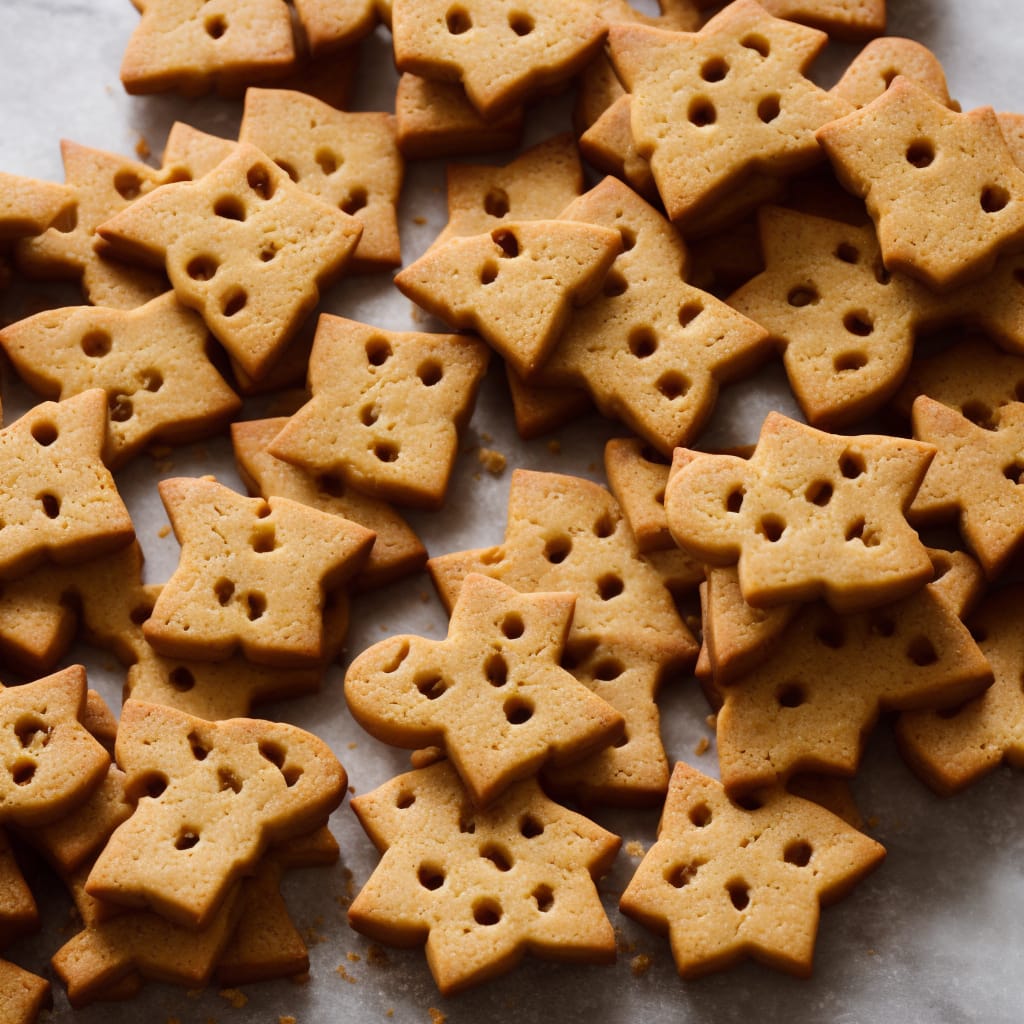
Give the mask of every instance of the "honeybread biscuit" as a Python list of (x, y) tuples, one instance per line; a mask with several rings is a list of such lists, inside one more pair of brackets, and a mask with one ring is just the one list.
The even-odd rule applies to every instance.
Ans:
[(225, 95), (237, 94), (249, 82), (286, 73), (295, 65), (295, 55), (289, 11), (283, 0), (145, 0), (141, 7), (142, 16), (125, 49), (119, 77), (128, 94), (141, 94), (176, 90), (188, 97), (203, 95), (215, 86)]
[(340, 473), (310, 473), (275, 457), (269, 452), (268, 447), (286, 425), (287, 417), (237, 422), (231, 425), (231, 434), (238, 471), (251, 494), (267, 498), (274, 493), (353, 521), (375, 532), (376, 539), (364, 566), (353, 579), (353, 589), (368, 589), (381, 586), (418, 571), (424, 567), (427, 556), (426, 548), (407, 522), (390, 506), (347, 485)]
[(158, 488), (182, 551), (178, 569), (161, 591), (142, 632), (158, 652), (167, 656), (222, 661), (239, 648), (255, 663), (281, 667), (311, 667), (324, 655), (323, 609), (326, 593), (344, 584), (362, 566), (374, 538), (373, 533), (354, 523), (284, 498), (244, 498), (210, 478), (162, 480)]
[(130, 542), (135, 537), (131, 521), (113, 479), (100, 458), (106, 434), (106, 394), (94, 388), (60, 403), (48, 402), (37, 405), (12, 424), (0, 430), (0, 470), (6, 483), (0, 491), (0, 521), (5, 525), (0, 536), (0, 578), (9, 579), (22, 575), (48, 559), (65, 565), (110, 552)]
[(148, 194), (98, 227), (99, 234), (125, 256), (166, 268), (180, 302), (201, 314), (212, 332), (250, 377), (258, 378), (266, 371), (318, 300), (320, 287), (341, 273), (363, 229), (353, 217), (318, 200), (291, 182), (287, 175), (255, 147), (240, 143), (229, 157), (197, 182), (175, 182)]
[(305, 94), (291, 90), (250, 88), (246, 93), (244, 112), (238, 140), (259, 147), (305, 191), (355, 217), (364, 228), (349, 263), (349, 272), (375, 271), (402, 264), (396, 210), (403, 178), (403, 161), (395, 140), (394, 117), (382, 112), (345, 113)]
[(41, 235), (18, 241), (14, 251), (19, 268), (31, 276), (79, 279), (86, 298), (93, 304), (128, 309), (141, 305), (165, 291), (168, 285), (163, 275), (108, 258), (96, 233), (99, 224), (163, 182), (163, 175), (146, 165), (121, 156), (62, 140), (61, 150), (66, 182), (73, 192), (73, 201)]
[(469, 420), (489, 358), (487, 348), (476, 338), (415, 332), (394, 332), (323, 313), (319, 321), (309, 366), (310, 401), (294, 414), (267, 447), (270, 454), (316, 474), (334, 474), (348, 485), (379, 499), (432, 508), (442, 505), (458, 449), (458, 439)]
[(504, 0), (465, 0), (457, 5), (440, 0), (394, 0), (392, 20), (396, 65), (399, 70), (438, 79), (461, 82), (471, 103), (484, 117), (497, 117), (551, 86), (567, 81), (588, 62), (603, 40), (608, 26), (589, 4), (571, 0), (527, 0), (511, 8)]
[(247, 719), (210, 723), (168, 708), (130, 700), (123, 706), (116, 750), (117, 760), (128, 777), (127, 793), (138, 801), (133, 815), (115, 831), (92, 867), (85, 888), (89, 895), (127, 906), (148, 907), (183, 926), (198, 928), (210, 922), (234, 881), (257, 861), (267, 846), (318, 829), (344, 798), (347, 776), (327, 745), (311, 734), (290, 725)]
[(356, 720), (375, 737), (396, 746), (415, 748), (436, 744), (444, 748), (477, 807), (493, 803), (515, 781), (536, 774), (544, 763), (563, 764), (582, 758), (621, 737), (623, 717), (558, 665), (570, 626), (576, 596), (569, 593), (521, 594), (500, 582), (473, 573), (465, 579), (453, 609), (446, 641), (436, 642), (413, 636), (395, 636), (370, 647), (354, 660), (345, 675), (345, 701)]
[(932, 564), (923, 543), (904, 518), (936, 450), (929, 444), (877, 435), (843, 436), (823, 433), (773, 412), (765, 418), (756, 449), (750, 459), (677, 450), (666, 494), (666, 508), (670, 529), (678, 544), (711, 565), (738, 564), (740, 588), (747, 603), (763, 607), (822, 596), (840, 613), (862, 609), (906, 596), (932, 577)]
[(242, 403), (207, 358), (208, 332), (202, 319), (168, 292), (131, 311), (97, 307), (71, 307), (39, 313), (0, 330), (0, 344), (23, 379), (46, 398), (65, 399), (93, 388), (102, 388), (107, 397), (109, 420), (102, 458), (110, 470), (120, 468), (151, 442), (181, 444), (218, 432), (238, 410)]
[(813, 131), (849, 111), (847, 101), (823, 91), (803, 75), (827, 38), (823, 33), (772, 17), (754, 0), (735, 0), (696, 33), (673, 33), (640, 25), (614, 25), (609, 32), (609, 44), (615, 69), (632, 96), (632, 131), (639, 155), (648, 160), (669, 218), (685, 227), (753, 169), (782, 176), (806, 169), (822, 157)]
[(652, 930), (667, 934), (679, 975), (688, 979), (726, 968), (748, 956), (772, 967), (804, 978), (811, 973), (820, 907), (840, 899), (884, 858), (885, 848), (819, 806), (776, 789), (749, 809), (730, 800), (717, 781), (680, 762), (674, 769), (656, 843), (647, 852), (620, 901), (620, 909)]
[(533, 778), (517, 783), (491, 809), (474, 810), (451, 763), (443, 761), (398, 777), (371, 792), (352, 799), (352, 808), (383, 858), (348, 910), (349, 923), (358, 931), (384, 943), (407, 946), (425, 942), (428, 964), (441, 994), (450, 995), (509, 970), (528, 952), (546, 958), (568, 962), (609, 963), (615, 959), (615, 938), (594, 884), (610, 867), (621, 842), (617, 836), (546, 798)]
[(0, 172), (0, 240), (40, 234), (75, 200), (72, 187), (21, 176)]
[(877, 230), (886, 268), (912, 274), (934, 290), (943, 291), (983, 278), (1001, 253), (1018, 252), (1024, 244), (1024, 173), (1013, 160), (992, 108), (982, 108), (966, 113), (953, 112), (911, 80), (898, 76), (882, 95), (866, 107), (821, 127), (816, 134), (843, 186), (864, 200)]
[(0, 777), (0, 823), (27, 827), (44, 826), (68, 813), (85, 800), (106, 775), (110, 762), (109, 754), (89, 733), (81, 722), (86, 700), (86, 673), (82, 665), (76, 665), (33, 682), (0, 688), (0, 752), (4, 769)]

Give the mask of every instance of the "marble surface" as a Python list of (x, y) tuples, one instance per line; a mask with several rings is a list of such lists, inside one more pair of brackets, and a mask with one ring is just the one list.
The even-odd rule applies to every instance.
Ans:
[[(243, 987), (249, 1002), (236, 1009), (213, 988), (197, 994), (154, 984), (129, 1004), (98, 1005), (73, 1014), (56, 984), (53, 1021), (275, 1022), (289, 1014), (301, 1024), (334, 1021), (428, 1022), (435, 1007), (453, 1024), (492, 1020), (590, 1022), (597, 1020), (734, 1024), (742, 1022), (1018, 1021), (1024, 1005), (1024, 849), (1023, 778), (1005, 768), (954, 799), (938, 800), (905, 770), (884, 722), (872, 740), (854, 790), (874, 835), (889, 851), (885, 864), (842, 902), (822, 914), (813, 980), (801, 982), (752, 964), (691, 984), (679, 981), (664, 941), (619, 915), (613, 908), (637, 861), (624, 849), (601, 889), (626, 950), (613, 968), (563, 967), (531, 960), (509, 975), (452, 1000), (438, 996), (420, 951), (391, 951), (386, 968), (366, 963), (367, 942), (347, 927), (344, 899), (369, 876), (377, 857), (346, 805), (331, 820), (343, 852), (337, 867), (292, 873), (284, 888), (298, 926), (315, 938), (309, 983), (276, 982)], [(138, 16), (128, 0), (0, 0), (5, 32), (0, 40), (0, 170), (62, 181), (58, 142), (62, 138), (131, 155), (141, 135), (157, 155), (176, 118), (226, 137), (236, 133), (241, 104), (212, 99), (189, 102), (173, 97), (128, 98), (117, 79), (121, 54)], [(911, 36), (930, 46), (944, 63), (952, 92), (966, 108), (987, 103), (1007, 111), (1021, 108), (1019, 9), (1003, 0), (890, 0), (890, 34)], [(545, 440), (523, 444), (514, 435), (501, 375), (491, 374), (481, 395), (465, 447), (485, 439), (517, 465), (599, 477), (601, 448), (613, 429), (595, 418), (560, 432), (562, 454), (551, 453)], [(502, 538), (509, 474), (493, 479), (464, 453), (443, 512), (412, 517), (433, 554), (496, 543)], [(344, 708), (339, 670), (317, 696), (264, 710), (324, 735), (341, 758), (358, 793), (367, 791), (408, 766), (407, 753), (386, 748), (362, 733)], [(355, 653), (392, 632), (444, 636), (446, 618), (425, 576), (356, 600), (349, 649)], [(178, 561), (174, 536), (160, 537), (166, 518), (155, 493), (157, 465), (144, 456), (118, 475), (118, 481), (135, 517), (151, 582), (167, 579)], [(704, 443), (751, 441), (769, 407), (793, 411), (777, 367), (748, 384), (727, 389)], [(662, 702), (665, 742), (671, 756), (715, 773), (714, 749), (700, 756), (694, 750), (707, 732), (705, 703), (692, 679), (682, 678), (666, 685)], [(444, 223), (443, 164), (428, 162), (410, 168), (401, 208), (405, 262), (420, 254)], [(324, 309), (398, 329), (412, 328), (409, 303), (394, 290), (387, 274), (347, 281), (329, 293)], [(67, 902), (54, 883), (39, 896), (49, 928), (17, 949), (18, 963), (43, 971), (50, 952), (69, 935)], [(395, 80), (384, 32), (371, 38), (357, 108), (389, 109)], [(173, 458), (175, 476), (212, 472), (239, 487), (226, 443), (215, 441), (180, 450)], [(8, 320), (47, 304), (79, 302), (73, 291), (37, 285), (16, 288), (1, 299)], [(595, 817), (628, 840), (651, 844), (657, 822), (654, 812), (602, 812)], [(82, 650), (93, 684), (116, 703), (122, 680), (110, 660)], [(545, 102), (530, 124), (531, 142), (568, 124), (565, 98)], [(4, 367), (4, 418), (11, 420), (32, 401)], [(824, 82), (834, 81), (852, 51), (841, 47), (818, 72)], [(651, 954), (651, 970), (635, 977), (629, 962), (638, 953)], [(260, 403), (249, 403), (246, 419), (263, 414)]]

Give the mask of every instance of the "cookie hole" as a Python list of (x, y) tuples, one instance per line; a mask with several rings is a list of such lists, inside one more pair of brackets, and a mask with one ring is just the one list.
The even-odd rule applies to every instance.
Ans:
[(533, 717), (534, 707), (532, 703), (520, 697), (514, 697), (506, 701), (503, 707), (504, 714), (508, 723), (513, 726), (525, 724)]
[(292, 180), (290, 181), (297, 183), (299, 179), (297, 172), (293, 165), (286, 161), (280, 160), (275, 160), (276, 165)]
[(780, 99), (777, 95), (771, 95), (761, 99), (757, 107), (757, 114), (762, 123), (768, 124), (778, 118), (781, 112)]
[(274, 183), (268, 168), (259, 164), (255, 164), (247, 171), (247, 184), (262, 200), (269, 200), (274, 195)]
[(73, 205), (61, 212), (52, 224), (53, 228), (60, 233), (69, 233), (75, 230), (78, 224), (77, 205)]
[(593, 676), (596, 680), (605, 681), (612, 681), (620, 677), (624, 671), (624, 666), (622, 662), (615, 658), (605, 658), (598, 662), (594, 667), (593, 672)]
[(538, 912), (545, 913), (550, 911), (554, 903), (554, 895), (552, 889), (544, 883), (536, 887), (531, 895), (536, 904)]
[(520, 12), (513, 12), (509, 14), (508, 20), (509, 26), (516, 35), (520, 37), (524, 37), (530, 34), (534, 30), (535, 24), (533, 18), (527, 14)]
[(11, 770), (11, 777), (13, 782), (19, 786), (27, 786), (32, 780), (36, 770), (36, 766), (34, 762), (26, 758), (22, 758), (15, 762)]
[(1021, 483), (1024, 478), (1024, 467), (1020, 463), (1014, 462), (1003, 469), (1004, 477), (1016, 485)]
[(833, 361), (833, 365), (836, 372), (852, 372), (861, 369), (867, 365), (868, 359), (866, 353), (859, 351), (849, 351), (836, 356)]
[(435, 360), (430, 359), (424, 362), (417, 368), (416, 373), (422, 384), (427, 387), (431, 387), (437, 384), (442, 380), (443, 374), (443, 370), (441, 364)]
[(317, 150), (314, 157), (315, 160), (324, 175), (330, 175), (336, 172), (338, 168), (343, 161), (332, 151), (324, 147)]
[(525, 627), (523, 619), (519, 613), (513, 612), (507, 614), (503, 619), (500, 627), (503, 635), (508, 639), (513, 640), (519, 638), (523, 634)]
[(217, 200), (213, 208), (214, 214), (219, 217), (240, 222), (244, 222), (246, 218), (246, 211), (244, 206), (240, 200), (234, 196), (224, 196)]
[(730, 901), (737, 911), (744, 911), (750, 902), (749, 887), (743, 881), (735, 881), (729, 883), (726, 888)]
[(1004, 209), (1008, 204), (1010, 200), (1010, 194), (1008, 190), (1001, 186), (989, 186), (984, 188), (981, 194), (980, 200), (983, 211), (987, 213), (995, 213)]
[(638, 359), (648, 358), (657, 350), (658, 341), (653, 331), (648, 327), (636, 327), (629, 333), (628, 342), (631, 353)]
[(624, 730), (620, 738), (611, 745), (617, 749), (621, 749), (627, 746), (630, 738), (627, 730)]
[(767, 514), (761, 518), (757, 528), (758, 532), (770, 543), (775, 543), (779, 541), (783, 534), (786, 528), (786, 522), (780, 517), (773, 514)]
[(105, 356), (110, 352), (112, 345), (112, 336), (106, 331), (97, 329), (90, 331), (83, 336), (80, 344), (84, 354), (92, 358), (100, 358)]
[(303, 774), (303, 769), (297, 765), (291, 765), (285, 767), (282, 771), (285, 783), (288, 788), (293, 788), (299, 781)]
[(844, 478), (849, 479), (856, 479), (865, 472), (866, 466), (864, 458), (858, 453), (846, 450), (840, 458), (839, 463), (840, 470)]
[(871, 617), (869, 628), (873, 634), (885, 638), (892, 637), (895, 632), (895, 621), (885, 615), (877, 614)]
[(24, 715), (19, 718), (14, 727), (15, 734), (22, 748), (28, 748), (39, 741), (38, 746), (45, 747), (49, 741), (50, 729), (45, 722), (33, 715)]
[(377, 407), (373, 403), (362, 407), (359, 412), (360, 420), (364, 426), (371, 426), (375, 424), (380, 416)]
[(492, 187), (485, 196), (483, 205), (485, 213), (492, 217), (499, 219), (504, 218), (508, 213), (510, 209), (510, 205), (508, 196), (505, 190), (499, 187)]
[(260, 500), (255, 509), (255, 516), (260, 519), (265, 519), (269, 517), (272, 511), (272, 510), (269, 504), (266, 500)]
[(497, 653), (491, 655), (487, 660), (484, 667), (485, 676), (490, 685), (496, 688), (500, 688), (507, 683), (508, 675), (508, 669), (507, 664), (503, 656)]
[(518, 240), (514, 232), (508, 229), (499, 229), (491, 232), (491, 238), (501, 251), (502, 258), (515, 258), (519, 256), (520, 249)]
[(200, 740), (195, 731), (191, 731), (187, 737), (193, 757), (198, 761), (202, 761), (206, 759), (210, 751)]
[(256, 591), (251, 591), (246, 594), (245, 601), (247, 615), (250, 621), (256, 621), (262, 617), (265, 613), (267, 608), (267, 603), (265, 595)]
[(669, 401), (674, 401), (683, 397), (689, 392), (690, 382), (686, 376), (678, 371), (672, 370), (661, 375), (656, 383), (657, 390)]
[(52, 493), (47, 492), (38, 496), (38, 499), (41, 503), (44, 515), (51, 520), (58, 518), (60, 511), (60, 499)]
[(147, 797), (151, 799), (159, 799), (167, 789), (168, 783), (168, 778), (161, 772), (154, 771), (145, 773), (139, 780), (137, 786), (141, 796)]
[(481, 858), (487, 860), (499, 871), (504, 873), (510, 870), (512, 866), (512, 862), (507, 853), (495, 844), (487, 844), (480, 852)]
[(382, 671), (390, 674), (397, 670), (409, 655), (410, 647), (408, 641), (403, 640), (399, 645), (391, 661), (382, 665)]
[(625, 293), (628, 289), (628, 283), (625, 277), (621, 274), (612, 270), (606, 277), (603, 283), (602, 290), (605, 297), (618, 297)]
[(57, 440), (58, 432), (56, 425), (49, 421), (44, 420), (33, 424), (29, 430), (34, 440), (40, 445), (46, 447), (51, 445)]
[(716, 122), (717, 113), (714, 104), (706, 97), (695, 97), (690, 102), (687, 116), (690, 123), (699, 128), (710, 126)]
[(453, 6), (447, 11), (446, 18), (446, 26), (450, 34), (455, 35), (465, 34), (472, 26), (472, 21), (466, 9), (461, 6)]
[(189, 850), (195, 847), (199, 843), (199, 833), (191, 829), (185, 829), (180, 832), (175, 841), (174, 845), (176, 850), (181, 851)]
[(712, 820), (712, 812), (710, 807), (705, 803), (701, 802), (690, 809), (688, 815), (690, 821), (695, 827), (702, 828), (706, 827)]
[(636, 243), (636, 234), (630, 227), (620, 227), (620, 232), (622, 251), (627, 252), (633, 249)]
[(154, 394), (162, 388), (164, 382), (162, 374), (158, 371), (154, 369), (148, 369), (142, 372), (141, 379), (143, 389)]
[(133, 608), (129, 614), (130, 621), (137, 626), (141, 625), (152, 615), (152, 604), (147, 604), (138, 605)]
[(888, 285), (892, 279), (892, 275), (886, 268), (880, 259), (874, 266), (874, 275), (877, 282), (881, 285)]
[(810, 484), (805, 492), (805, 499), (810, 503), (820, 507), (826, 507), (830, 502), (834, 492), (832, 484), (828, 481), (817, 481)]
[(594, 535), (600, 539), (605, 539), (611, 537), (615, 531), (615, 523), (611, 516), (606, 514), (599, 517), (594, 524), (593, 529)]
[(134, 414), (134, 409), (133, 404), (128, 396), (121, 394), (115, 394), (108, 397), (108, 412), (111, 420), (115, 422), (126, 422), (131, 419)]
[(273, 524), (265, 524), (253, 530), (250, 537), (250, 541), (252, 548), (255, 553), (267, 553), (275, 550), (277, 546), (276, 539), (276, 531)]
[(248, 297), (246, 292), (242, 289), (235, 289), (227, 295), (223, 301), (222, 308), (223, 315), (228, 319), (238, 314), (246, 306)]
[(461, 834), (474, 834), (476, 830), (475, 821), (469, 809), (463, 808), (460, 814), (459, 823), (459, 829)]
[(666, 881), (673, 887), (677, 889), (683, 888), (693, 880), (697, 873), (702, 863), (697, 861), (675, 865), (666, 870), (664, 876)]
[(177, 691), (182, 693), (191, 691), (194, 687), (196, 683), (194, 674), (188, 669), (182, 666), (177, 666), (169, 673), (169, 680), (173, 688)]
[(138, 175), (131, 171), (119, 171), (114, 178), (114, 186), (119, 195), (124, 199), (130, 201), (138, 198), (142, 191), (142, 182)]
[(791, 682), (780, 687), (776, 694), (776, 699), (779, 706), (785, 708), (793, 709), (802, 706), (806, 701), (806, 693), (804, 688), (800, 683)]
[(846, 535), (846, 541), (859, 541), (866, 547), (871, 547), (878, 546), (880, 541), (875, 531), (867, 527), (866, 522), (863, 518), (857, 518), (848, 529)]
[(793, 840), (786, 845), (783, 854), (784, 862), (800, 867), (806, 867), (810, 862), (813, 851), (811, 844), (804, 840)]
[(219, 791), (223, 792), (230, 791), (237, 794), (242, 790), (242, 782), (230, 768), (222, 766), (217, 771)]
[(920, 169), (926, 168), (934, 161), (935, 155), (934, 147), (930, 141), (924, 140), (919, 140), (912, 143), (907, 149), (905, 155), (907, 161), (913, 166)]
[(932, 642), (925, 636), (919, 635), (911, 640), (907, 648), (907, 658), (919, 667), (925, 667), (938, 663), (938, 655)]
[(815, 304), (820, 300), (820, 296), (816, 289), (812, 286), (798, 286), (790, 290), (787, 299), (789, 305), (799, 308)]
[(282, 769), (286, 758), (286, 753), (283, 747), (279, 744), (271, 740), (261, 740), (258, 745), (258, 752), (263, 758), (280, 770)]
[(214, 586), (214, 593), (219, 603), (222, 607), (227, 605), (230, 601), (234, 593), (235, 589), (234, 583), (228, 579), (223, 577), (218, 579)]
[(609, 601), (622, 594), (624, 590), (624, 582), (617, 574), (609, 573), (601, 576), (597, 581), (598, 593), (602, 601)]
[(435, 865), (431, 864), (424, 864), (419, 867), (417, 874), (418, 881), (422, 887), (430, 891), (435, 891), (441, 887), (445, 881), (445, 875), (442, 869)]
[(740, 42), (741, 46), (754, 51), (759, 54), (762, 58), (767, 58), (770, 53), (770, 44), (767, 38), (757, 33), (752, 33), (745, 36)]
[(732, 489), (727, 496), (725, 504), (726, 511), (733, 514), (737, 514), (741, 511), (745, 494), (745, 487), (740, 486)]
[(498, 275), (498, 266), (494, 261), (489, 260), (484, 263), (480, 273), (480, 281), (482, 285), (486, 286), (494, 282)]
[(853, 245), (842, 241), (837, 247), (834, 254), (837, 259), (848, 264), (855, 265), (859, 260), (860, 255), (858, 249)]
[(832, 649), (839, 649), (843, 647), (845, 642), (845, 631), (841, 620), (836, 618), (827, 620), (819, 625), (815, 632), (816, 639), (822, 645)]
[(655, 502), (659, 505), (664, 506), (665, 500), (665, 490), (666, 489), (662, 488), (655, 493), (654, 498)]
[(978, 400), (971, 400), (963, 404), (960, 411), (964, 417), (976, 425), (988, 430), (994, 429), (993, 410), (986, 404)]
[(275, 245), (271, 244), (262, 249), (259, 255), (260, 260), (265, 263), (270, 262), (276, 257), (278, 251)]
[(527, 839), (535, 838), (543, 834), (544, 830), (544, 825), (540, 820), (531, 815), (526, 815), (521, 820), (519, 826), (519, 831), (521, 836)]
[(693, 301), (686, 303), (680, 307), (678, 318), (681, 327), (686, 328), (692, 324), (703, 311), (703, 305), (699, 302)]
[(374, 456), (382, 463), (389, 464), (397, 461), (399, 454), (399, 449), (397, 445), (391, 442), (381, 441), (374, 445), (373, 452)]
[(873, 322), (867, 314), (862, 311), (847, 313), (843, 320), (843, 326), (850, 333), (860, 337), (865, 337), (869, 335), (873, 332)]
[(448, 685), (441, 675), (435, 672), (419, 673), (415, 679), (415, 685), (419, 693), (429, 700), (436, 700), (446, 692)]
[(346, 199), (339, 204), (341, 210), (347, 214), (352, 215), (365, 208), (368, 204), (368, 193), (364, 188), (356, 187), (350, 193)]
[(338, 474), (322, 474), (316, 478), (317, 489), (323, 494), (332, 497), (339, 498), (344, 497), (347, 491), (343, 478)]
[(219, 265), (210, 257), (206, 256), (198, 256), (189, 261), (186, 267), (186, 273), (192, 279), (198, 281), (207, 281), (212, 279), (216, 273)]
[(729, 66), (726, 60), (721, 57), (711, 57), (704, 62), (700, 70), (700, 76), (704, 81), (712, 83), (722, 81), (727, 75), (729, 70)]
[(560, 536), (549, 540), (545, 544), (544, 556), (549, 563), (554, 564), (561, 564), (572, 550), (572, 540), (567, 536)]
[(205, 19), (204, 27), (205, 31), (211, 38), (216, 40), (222, 38), (226, 32), (227, 28), (227, 23), (225, 18), (221, 14)]
[(408, 809), (415, 804), (416, 798), (414, 794), (408, 791), (403, 790), (397, 795), (395, 803), (396, 808), (402, 810)]
[(473, 906), (473, 917), (475, 922), (479, 925), (487, 927), (494, 926), (500, 922), (502, 915), (501, 905), (492, 899), (477, 900)]
[(392, 349), (388, 341), (381, 337), (375, 337), (366, 342), (365, 350), (368, 362), (374, 366), (381, 366), (392, 356)]

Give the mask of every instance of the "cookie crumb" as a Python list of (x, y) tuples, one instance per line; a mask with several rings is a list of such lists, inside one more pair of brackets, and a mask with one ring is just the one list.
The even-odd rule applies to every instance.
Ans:
[(152, 155), (152, 151), (145, 137), (140, 135), (135, 145), (135, 151), (138, 157), (142, 160), (148, 159)]
[(701, 737), (694, 749), (694, 753), (699, 756), (700, 756), (706, 753), (710, 747), (710, 743), (707, 737)]
[(713, 713), (708, 715), (705, 720), (706, 724), (710, 729), (715, 730), (717, 726), (717, 714)]
[(349, 962), (356, 963), (361, 962), (362, 958), (358, 953), (350, 951), (345, 955)]
[(428, 1011), (430, 1016), (431, 1024), (446, 1024), (447, 1020), (447, 1016), (439, 1010), (431, 1006)]
[(645, 850), (642, 843), (637, 840), (630, 840), (625, 847), (626, 852), (630, 857), (641, 858), (645, 855)]
[(394, 1015), (394, 1010), (393, 1008), (389, 1008), (386, 1013), (386, 1017), (392, 1018)]
[(444, 756), (444, 752), (442, 748), (436, 746), (432, 746), (413, 751), (410, 757), (410, 764), (415, 769), (425, 768), (435, 763)]
[(653, 958), (648, 954), (639, 954), (631, 960), (630, 966), (632, 974), (636, 977), (641, 977), (647, 973), (653, 964)]
[(481, 464), (488, 473), (495, 476), (500, 476), (505, 470), (507, 466), (507, 459), (501, 452), (490, 448), (482, 447), (478, 449), (477, 457)]
[(218, 994), (230, 1003), (233, 1008), (240, 1009), (244, 1007), (248, 1002), (248, 997), (240, 990), (236, 988), (222, 989)]
[(164, 539), (171, 533), (171, 529), (169, 525), (165, 524), (157, 531), (157, 535), (160, 539)]
[(347, 744), (349, 750), (353, 750), (357, 749), (358, 745), (357, 741), (352, 741)]
[(338, 976), (348, 983), (353, 984), (357, 984), (357, 979), (349, 973), (343, 965), (339, 965), (336, 969)]
[(413, 222), (418, 225), (422, 226), (428, 223), (427, 219), (421, 215), (413, 216)]
[(617, 951), (622, 954), (632, 954), (635, 950), (635, 945), (626, 939), (618, 928), (615, 929), (616, 947)]
[(371, 965), (377, 967), (385, 967), (390, 966), (390, 960), (387, 951), (382, 947), (376, 944), (371, 944), (367, 951), (367, 962)]
[(278, 1020), (278, 1024), (297, 1024), (297, 1020), (294, 1016), (288, 1015), (286, 1016), (279, 1016)]

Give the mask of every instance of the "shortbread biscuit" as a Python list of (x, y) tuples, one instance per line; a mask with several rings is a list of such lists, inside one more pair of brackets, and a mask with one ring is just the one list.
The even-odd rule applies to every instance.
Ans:
[(50, 982), (8, 961), (0, 959), (0, 1016), (10, 1024), (34, 1024), (39, 1014), (50, 1001)]
[(74, 202), (74, 190), (69, 186), (0, 172), (0, 240), (40, 234), (48, 228), (60, 214)]

